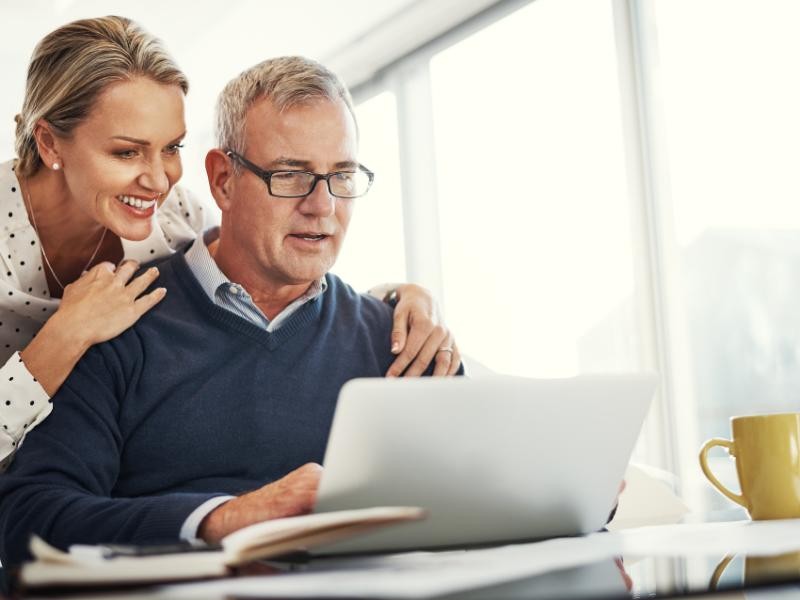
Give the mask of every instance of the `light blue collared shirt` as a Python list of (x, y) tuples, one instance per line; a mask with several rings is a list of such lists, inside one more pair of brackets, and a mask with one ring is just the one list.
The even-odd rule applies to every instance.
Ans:
[(328, 287), (324, 277), (312, 283), (306, 292), (291, 303), (270, 321), (253, 301), (251, 296), (240, 284), (231, 282), (219, 268), (210, 254), (200, 235), (185, 254), (187, 264), (204, 291), (214, 304), (231, 312), (268, 332), (276, 331), (293, 314), (305, 304), (323, 294)]

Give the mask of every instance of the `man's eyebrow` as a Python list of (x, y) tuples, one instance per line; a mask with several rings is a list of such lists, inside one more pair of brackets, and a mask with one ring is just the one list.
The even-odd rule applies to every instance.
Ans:
[[(285, 157), (281, 157), (269, 163), (269, 168), (273, 169), (276, 167), (286, 167), (299, 168), (305, 170), (312, 171), (312, 163), (309, 161), (302, 160)], [(358, 163), (354, 161), (342, 161), (335, 163), (333, 171), (343, 170), (354, 170), (358, 168)]]
[(289, 167), (300, 168), (306, 170), (310, 170), (311, 165), (310, 161), (308, 161), (286, 157), (279, 157), (269, 163), (268, 168), (283, 167)]

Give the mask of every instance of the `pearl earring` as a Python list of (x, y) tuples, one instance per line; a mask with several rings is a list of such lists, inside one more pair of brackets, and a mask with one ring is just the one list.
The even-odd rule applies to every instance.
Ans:
[(58, 162), (54, 162), (56, 163), (53, 163), (52, 168), (53, 170), (57, 171), (60, 169), (60, 165)]

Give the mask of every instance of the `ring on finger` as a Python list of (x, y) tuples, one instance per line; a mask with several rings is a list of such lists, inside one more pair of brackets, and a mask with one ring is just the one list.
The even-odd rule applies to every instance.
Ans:
[(440, 347), (437, 352), (448, 352), (452, 354), (453, 352), (453, 348), (451, 347)]

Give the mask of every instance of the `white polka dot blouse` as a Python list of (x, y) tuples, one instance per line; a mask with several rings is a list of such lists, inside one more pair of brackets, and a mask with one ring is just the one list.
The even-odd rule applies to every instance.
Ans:
[[(47, 394), (27, 370), (19, 355), (46, 321), (58, 308), (59, 300), (49, 296), (38, 236), (29, 220), (17, 178), (13, 170), (14, 161), (0, 163), (0, 364), (4, 364), (0, 370), (0, 473), (4, 470), (27, 433), (49, 415), (53, 406)], [(156, 223), (149, 238), (136, 242), (122, 240), (125, 257), (144, 263), (170, 254), (196, 237), (198, 233), (216, 224), (216, 212), (187, 191), (176, 186), (153, 217)]]

